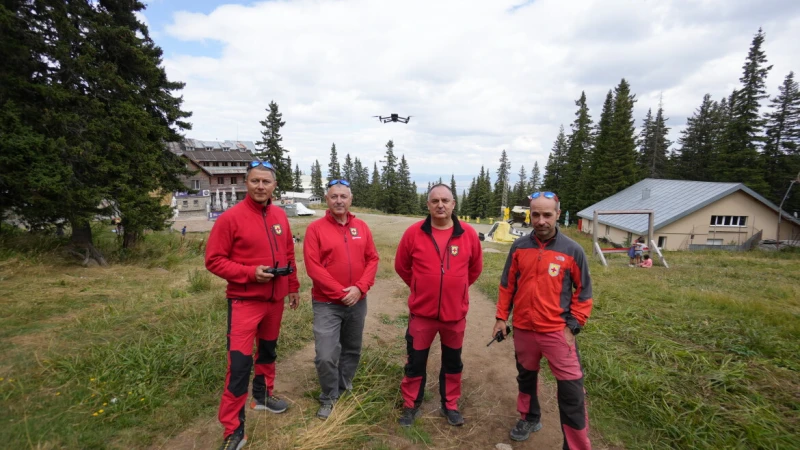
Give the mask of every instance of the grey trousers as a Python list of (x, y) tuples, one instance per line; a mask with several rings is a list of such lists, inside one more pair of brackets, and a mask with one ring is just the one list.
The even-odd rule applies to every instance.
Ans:
[(314, 317), (313, 326), (316, 353), (315, 364), (320, 384), (321, 390), (319, 399), (321, 404), (333, 404), (344, 391), (352, 389), (352, 382), (360, 359), (364, 324), (367, 311), (367, 301), (366, 297), (351, 307), (337, 304), (316, 301), (312, 301)]

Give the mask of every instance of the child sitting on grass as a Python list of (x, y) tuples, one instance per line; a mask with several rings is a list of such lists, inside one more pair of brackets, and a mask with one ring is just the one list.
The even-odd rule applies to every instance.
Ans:
[(643, 257), (643, 261), (637, 265), (640, 267), (645, 268), (651, 268), (653, 263), (652, 259), (651, 259), (649, 254), (645, 254)]

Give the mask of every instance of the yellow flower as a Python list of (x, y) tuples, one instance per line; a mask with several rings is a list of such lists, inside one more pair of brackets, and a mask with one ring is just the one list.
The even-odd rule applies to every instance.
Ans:
[(90, 378), (90, 382), (91, 382), (95, 381), (95, 378)]
[(143, 397), (139, 399), (141, 400), (139, 401), (143, 401), (146, 399)]
[(132, 392), (130, 391), (129, 390), (128, 395), (132, 395)]
[(94, 392), (91, 396), (91, 397), (95, 397), (96, 395)]
[(4, 377), (0, 377), (0, 381), (3, 381), (4, 379)]
[(8, 381), (9, 382), (14, 382), (14, 379), (13, 378), (9, 378)]
[(96, 412), (91, 415), (95, 416), (98, 416), (98, 413)]
[(60, 396), (60, 394), (62, 393), (58, 392), (54, 395), (59, 396)]
[(103, 413), (104, 411), (105, 410), (101, 409), (97, 412), (99, 413)]

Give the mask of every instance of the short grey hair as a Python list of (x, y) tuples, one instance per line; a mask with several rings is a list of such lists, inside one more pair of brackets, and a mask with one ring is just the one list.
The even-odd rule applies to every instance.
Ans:
[(429, 188), (427, 195), (428, 202), (431, 198), (431, 194), (434, 189), (441, 187), (445, 187), (452, 194), (454, 202), (458, 200), (457, 199), (456, 195), (452, 190), (450, 186), (444, 183), (437, 183)]

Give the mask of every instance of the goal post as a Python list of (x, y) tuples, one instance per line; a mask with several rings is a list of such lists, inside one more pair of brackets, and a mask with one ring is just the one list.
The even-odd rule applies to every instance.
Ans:
[(651, 245), (658, 255), (663, 265), (668, 268), (669, 267), (661, 252), (654, 243), (654, 210), (594, 210), (593, 215), (592, 231), (593, 239), (593, 253), (599, 256), (603, 265), (606, 266), (608, 265), (598, 241), (599, 227), (599, 215), (648, 215), (648, 237), (646, 241)]

